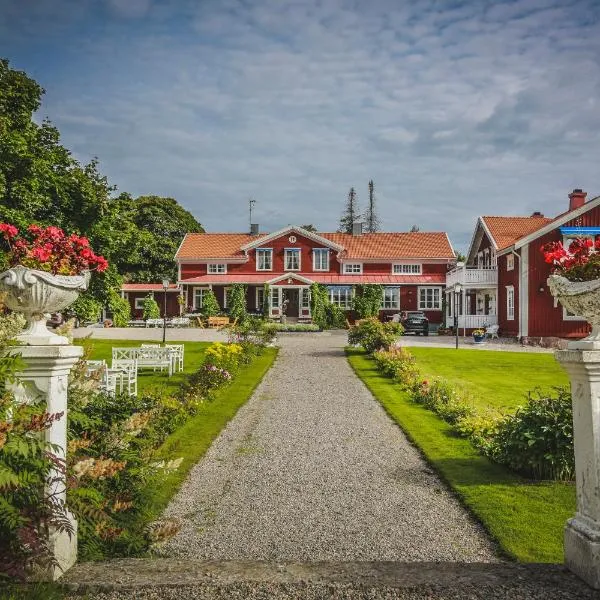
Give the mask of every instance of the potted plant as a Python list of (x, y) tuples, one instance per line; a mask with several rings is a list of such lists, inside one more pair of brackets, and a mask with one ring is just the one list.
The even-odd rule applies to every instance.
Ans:
[(588, 238), (577, 238), (572, 240), (568, 248), (564, 247), (561, 242), (551, 242), (541, 247), (546, 262), (552, 265), (552, 273), (547, 281), (551, 294), (557, 298), (561, 305), (571, 313), (582, 316), (592, 325), (592, 330), (589, 336), (580, 342), (570, 343), (570, 347), (591, 348), (595, 349), (600, 347), (600, 240), (595, 242)]
[(32, 224), (23, 234), (13, 225), (0, 222), (0, 231), (6, 250), (5, 256), (9, 269), (0, 274), (0, 290), (6, 293), (5, 303), (10, 309), (24, 314), (27, 321), (26, 330), (17, 338), (21, 343), (38, 345), (55, 344), (68, 344), (68, 339), (49, 331), (46, 326), (46, 314), (60, 312), (74, 302), (81, 291), (87, 289), (91, 270), (104, 271), (108, 266), (107, 260), (93, 252), (87, 239), (74, 234), (68, 236), (60, 229), (52, 226), (44, 228)]
[(481, 329), (474, 329), (472, 333), (474, 343), (479, 344), (484, 342), (485, 340), (485, 330)]

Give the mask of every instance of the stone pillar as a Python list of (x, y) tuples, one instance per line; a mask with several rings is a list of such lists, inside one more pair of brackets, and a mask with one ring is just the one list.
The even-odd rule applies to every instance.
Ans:
[[(53, 422), (50, 428), (45, 431), (45, 440), (59, 447), (54, 453), (61, 459), (65, 459), (67, 444), (67, 399), (68, 377), (73, 366), (83, 354), (83, 348), (71, 345), (45, 345), (41, 346), (16, 346), (13, 351), (21, 355), (24, 365), (23, 369), (18, 375), (18, 382), (10, 386), (18, 402), (31, 402), (45, 400), (48, 414), (64, 413), (60, 419)], [(77, 556), (77, 522), (69, 512), (68, 514), (76, 534), (69, 536), (66, 532), (50, 531), (49, 546), (59, 566), (51, 567), (47, 571), (35, 573), (35, 578), (42, 580), (56, 580), (75, 563)], [(46, 491), (62, 502), (66, 502), (66, 477), (57, 470), (53, 474), (54, 483), (49, 482)]]
[(556, 352), (556, 358), (570, 375), (573, 407), (574, 440), (577, 500), (576, 515), (567, 522), (564, 533), (565, 563), (568, 568), (594, 588), (600, 589), (600, 350), (595, 343), (590, 343), (591, 350), (577, 349), (577, 347), (585, 347), (582, 342), (569, 343), (569, 349)]

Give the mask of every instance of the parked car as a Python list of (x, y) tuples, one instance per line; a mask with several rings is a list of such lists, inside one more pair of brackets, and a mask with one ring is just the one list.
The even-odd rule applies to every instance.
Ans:
[(429, 321), (425, 314), (421, 311), (408, 311), (401, 314), (400, 322), (403, 326), (405, 330), (405, 333), (410, 333), (421, 334), (425, 336), (429, 335)]

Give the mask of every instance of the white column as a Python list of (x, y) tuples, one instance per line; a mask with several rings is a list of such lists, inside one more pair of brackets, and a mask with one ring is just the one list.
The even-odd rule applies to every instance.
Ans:
[(567, 522), (564, 533), (565, 563), (567, 567), (594, 588), (600, 589), (600, 349), (585, 350), (569, 349), (556, 352), (556, 358), (570, 375), (573, 407), (573, 413), (577, 506), (575, 516)]
[[(73, 366), (83, 354), (83, 348), (70, 345), (47, 345), (43, 346), (18, 346), (13, 349), (14, 353), (20, 354), (25, 366), (18, 375), (18, 382), (10, 385), (17, 402), (25, 402), (29, 403), (45, 401), (48, 414), (62, 413), (61, 418), (53, 422), (45, 432), (46, 441), (59, 447), (53, 452), (61, 461), (65, 461), (67, 442), (67, 399), (68, 377)], [(60, 532), (51, 529), (49, 533), (49, 547), (57, 562), (58, 567), (51, 566), (46, 570), (36, 573), (35, 579), (46, 580), (55, 580), (74, 564), (77, 558), (77, 522), (69, 512), (68, 517), (73, 526), (74, 534), (70, 536), (65, 532)], [(55, 470), (50, 477), (54, 480), (46, 486), (45, 493), (52, 496), (61, 503), (66, 504), (66, 475), (59, 470)]]

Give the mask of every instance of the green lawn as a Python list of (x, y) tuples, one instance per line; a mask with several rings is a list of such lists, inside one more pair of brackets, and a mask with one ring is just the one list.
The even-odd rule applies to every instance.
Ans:
[[(348, 359), (354, 370), (389, 414), (399, 425), (465, 505), (483, 525), (507, 556), (525, 562), (551, 562), (558, 563), (563, 561), (563, 531), (565, 523), (575, 512), (575, 485), (556, 482), (530, 482), (481, 456), (466, 439), (458, 437), (449, 425), (423, 407), (412, 402), (393, 380), (379, 373), (374, 362), (360, 350), (347, 349)], [(503, 360), (510, 361), (510, 356), (492, 364), (503, 365)], [(537, 381), (532, 375), (527, 384), (532, 385)], [(477, 351), (464, 350), (463, 353), (482, 354)], [(519, 354), (524, 358), (532, 355)], [(444, 357), (443, 363), (451, 362)]]
[(440, 376), (459, 387), (468, 388), (477, 409), (494, 409), (500, 412), (512, 412), (519, 405), (524, 403), (528, 391), (532, 390), (536, 387), (547, 390), (553, 386), (568, 385), (569, 381), (565, 372), (559, 365), (552, 354), (477, 350), (467, 349), (410, 347), (410, 352), (416, 357), (419, 370), (427, 377)]
[[(150, 369), (138, 370), (138, 391), (142, 392), (151, 388), (163, 390), (167, 393), (176, 392), (189, 374), (197, 370), (202, 363), (205, 351), (211, 344), (207, 342), (171, 342), (167, 343), (184, 344), (184, 372), (176, 373), (169, 378), (167, 372), (154, 371)], [(142, 342), (130, 340), (100, 340), (91, 339), (87, 340), (75, 340), (75, 344), (86, 346), (91, 346), (90, 360), (105, 360), (110, 368), (112, 358), (112, 347), (139, 347)]]

